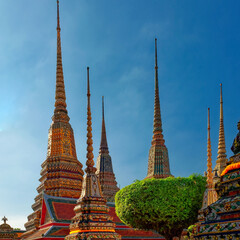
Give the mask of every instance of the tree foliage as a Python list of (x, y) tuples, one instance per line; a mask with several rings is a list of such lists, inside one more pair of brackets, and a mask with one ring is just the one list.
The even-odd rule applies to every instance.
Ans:
[(206, 184), (206, 178), (195, 174), (186, 178), (180, 177), (175, 178), (171, 177), (164, 179), (148, 179), (134, 182), (134, 183), (120, 190), (117, 194), (115, 199), (116, 207), (116, 212), (119, 218), (126, 224), (138, 229), (151, 229), (156, 231), (162, 235), (167, 239), (171, 239), (175, 236), (180, 236), (183, 229), (197, 221), (198, 210), (201, 208), (202, 200)]

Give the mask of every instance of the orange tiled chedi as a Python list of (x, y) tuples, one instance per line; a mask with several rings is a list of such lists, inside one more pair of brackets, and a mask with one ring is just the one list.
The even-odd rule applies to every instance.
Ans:
[(69, 122), (70, 118), (69, 118), (67, 109), (63, 71), (62, 60), (60, 28), (59, 11), (59, 3), (57, 0), (57, 57), (56, 80), (56, 84), (55, 105), (54, 114), (52, 118), (52, 123), (49, 130), (48, 141), (47, 159), (43, 162), (42, 167), (39, 187), (37, 188), (38, 194), (35, 199), (35, 203), (32, 205), (33, 213), (28, 216), (28, 221), (25, 225), (27, 231), (23, 236), (25, 239), (40, 228), (40, 223), (42, 211), (43, 194), (60, 197), (74, 198), (78, 198), (81, 193), (82, 183), (83, 177), (82, 164), (78, 161), (76, 153), (74, 135), (72, 128)]
[(64, 238), (67, 240), (72, 240), (77, 239), (86, 240), (97, 239), (101, 240), (107, 239), (116, 240), (120, 240), (121, 236), (115, 231), (115, 224), (112, 218), (109, 214), (109, 209), (106, 203), (107, 202), (102, 193), (100, 183), (98, 178), (96, 174), (96, 170), (97, 170), (94, 166), (94, 159), (93, 150), (92, 129), (90, 101), (90, 93), (89, 72), (89, 68), (87, 68), (87, 80), (88, 84), (87, 96), (88, 100), (87, 109), (87, 159), (86, 163), (87, 167), (85, 170), (86, 174), (84, 177), (84, 179), (81, 197), (79, 199), (75, 208), (74, 207), (75, 214), (70, 225), (70, 234)]

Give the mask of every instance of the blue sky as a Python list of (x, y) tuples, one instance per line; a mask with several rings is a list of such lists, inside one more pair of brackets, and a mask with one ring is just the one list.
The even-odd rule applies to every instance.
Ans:
[[(159, 86), (164, 136), (169, 153), (171, 173), (175, 176), (187, 176), (193, 173), (203, 173), (206, 169), (207, 115), (207, 107), (211, 107), (211, 131), (214, 166), (217, 154), (219, 119), (219, 85), (223, 82), (224, 120), (227, 152), (228, 157), (232, 155), (230, 147), (237, 132), (236, 124), (239, 120), (240, 60), (239, 1), (212, 1), (114, 0), (60, 0), (61, 29), (64, 73), (68, 108), (71, 124), (74, 130), (78, 159), (85, 165), (86, 157), (86, 67), (90, 65), (90, 75), (92, 99), (94, 154), (96, 159), (100, 142), (101, 122), (101, 96), (105, 95), (105, 116), (109, 148), (117, 181), (122, 188), (137, 179), (143, 179), (147, 173), (148, 152), (150, 147), (152, 132), (154, 93), (154, 37), (158, 38)], [(0, 81), (1, 85), (0, 104), (0, 144), (1, 160), (0, 189), (1, 193), (0, 204), (0, 216), (7, 215), (10, 225), (23, 228), (31, 209), (39, 182), (41, 164), (46, 158), (48, 129), (50, 125), (54, 107), (56, 56), (56, 1), (44, 0), (9, 0), (0, 2)]]

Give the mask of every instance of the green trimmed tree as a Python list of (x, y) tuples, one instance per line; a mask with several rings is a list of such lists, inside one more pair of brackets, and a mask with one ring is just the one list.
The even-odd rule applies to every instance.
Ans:
[(180, 237), (183, 229), (196, 222), (197, 220), (198, 211), (201, 207), (204, 192), (206, 184), (206, 178), (195, 174), (186, 178), (180, 177), (175, 178), (171, 177), (164, 179), (148, 179), (134, 182), (134, 183), (122, 189), (117, 193), (115, 198), (116, 212), (119, 218), (127, 225), (129, 225), (135, 228), (147, 230), (154, 230), (165, 237), (167, 240), (171, 240), (175, 236)]

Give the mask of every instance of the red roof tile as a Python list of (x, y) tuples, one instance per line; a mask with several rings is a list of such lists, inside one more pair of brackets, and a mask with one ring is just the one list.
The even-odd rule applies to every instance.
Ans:
[(37, 239), (42, 238), (42, 237), (50, 228), (51, 227), (46, 227), (48, 228), (40, 229), (36, 232), (31, 235), (27, 238), (25, 238), (30, 240), (31, 239)]
[(109, 207), (109, 214), (112, 218), (113, 216), (113, 221), (116, 223), (123, 223), (121, 221), (116, 214), (115, 209), (115, 207)]
[(55, 214), (57, 218), (57, 219), (62, 220), (71, 220), (75, 215), (75, 213), (73, 209), (74, 209), (75, 205), (76, 204), (66, 203), (56, 202), (52, 202)]
[(69, 233), (69, 228), (62, 228), (50, 234), (49, 236), (67, 236)]

